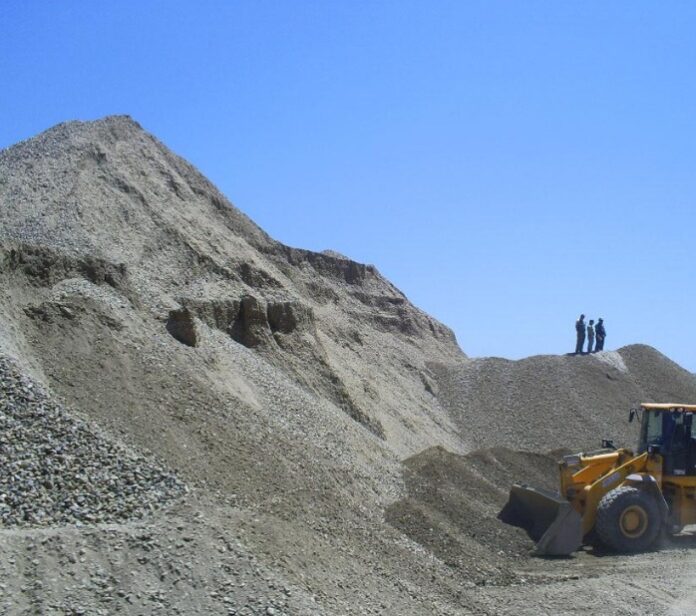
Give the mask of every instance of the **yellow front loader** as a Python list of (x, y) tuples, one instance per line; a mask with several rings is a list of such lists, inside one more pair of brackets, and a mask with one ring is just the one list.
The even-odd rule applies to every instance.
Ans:
[(640, 409), (630, 411), (629, 421), (641, 416), (641, 430), (637, 450), (615, 449), (610, 441), (604, 441), (602, 451), (565, 456), (560, 463), (560, 491), (555, 493), (521, 484), (512, 486), (508, 502), (498, 516), (502, 521), (524, 528), (536, 542), (537, 553), (548, 555), (568, 555), (584, 544), (595, 539), (611, 550), (622, 552), (644, 551), (654, 546), (661, 534), (677, 534), (685, 525), (696, 524), (696, 424), (692, 427), (696, 405), (672, 404), (642, 404)]

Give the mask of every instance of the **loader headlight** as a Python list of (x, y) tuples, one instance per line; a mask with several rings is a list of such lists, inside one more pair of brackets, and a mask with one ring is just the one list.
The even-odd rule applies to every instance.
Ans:
[(574, 454), (576, 455), (567, 455), (563, 457), (563, 461), (566, 467), (573, 467), (580, 466), (581, 462), (580, 455)]

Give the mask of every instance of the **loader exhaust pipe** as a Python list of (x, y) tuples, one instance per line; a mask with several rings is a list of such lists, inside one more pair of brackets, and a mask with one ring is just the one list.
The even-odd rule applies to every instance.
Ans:
[(507, 503), (498, 515), (498, 519), (508, 524), (523, 528), (536, 544), (536, 553), (540, 555), (557, 556), (569, 555), (580, 547), (583, 539), (580, 514), (572, 507), (571, 503), (557, 493), (523, 484), (514, 484)]

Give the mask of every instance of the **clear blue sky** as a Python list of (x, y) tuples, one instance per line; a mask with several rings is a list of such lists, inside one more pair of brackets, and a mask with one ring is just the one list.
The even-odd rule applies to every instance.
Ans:
[(532, 354), (568, 352), (574, 347), (573, 323), (579, 313), (606, 318), (608, 349), (637, 341), (651, 344), (696, 372), (696, 238), (696, 2), (512, 1), (305, 0), (60, 2), (4, 0), (0, 4), (0, 148), (26, 138), (62, 121), (126, 112), (205, 173), (243, 210), (274, 237), (290, 245), (319, 250), (330, 248), (377, 267), (421, 307), (452, 327), (467, 354), (516, 358)]

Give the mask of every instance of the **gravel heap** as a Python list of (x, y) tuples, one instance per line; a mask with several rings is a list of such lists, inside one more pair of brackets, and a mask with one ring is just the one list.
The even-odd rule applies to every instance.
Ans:
[(688, 401), (696, 400), (696, 378), (655, 349), (645, 345), (630, 345), (617, 350), (582, 356), (536, 356), (514, 361), (497, 358), (482, 358), (445, 366), (433, 366), (437, 382), (439, 399), (460, 427), (461, 434), (470, 438), (470, 448), (503, 447), (541, 452), (562, 447), (574, 450), (590, 450), (598, 448), (603, 438), (612, 439), (619, 446), (634, 447), (638, 434), (637, 424), (628, 422), (628, 411), (642, 402)]
[(145, 458), (137, 455), (95, 433), (93, 428), (69, 415), (61, 405), (52, 400), (42, 387), (23, 374), (11, 360), (0, 355), (0, 488), (0, 524), (4, 526), (39, 526), (112, 522), (138, 517), (184, 492), (186, 488), (175, 477)]
[(514, 561), (528, 556), (535, 545), (523, 530), (500, 522), (496, 516), (507, 501), (510, 487), (514, 482), (524, 482), (547, 489), (556, 489), (558, 480), (558, 460), (563, 452), (558, 451), (542, 454), (515, 451), (504, 448), (483, 449), (461, 456), (447, 451), (440, 447), (433, 447), (404, 461), (407, 496), (391, 505), (386, 511), (385, 520), (415, 541), (430, 550), (449, 566), (458, 570), (463, 578), (476, 585), (492, 585), (512, 583), (516, 578)]

